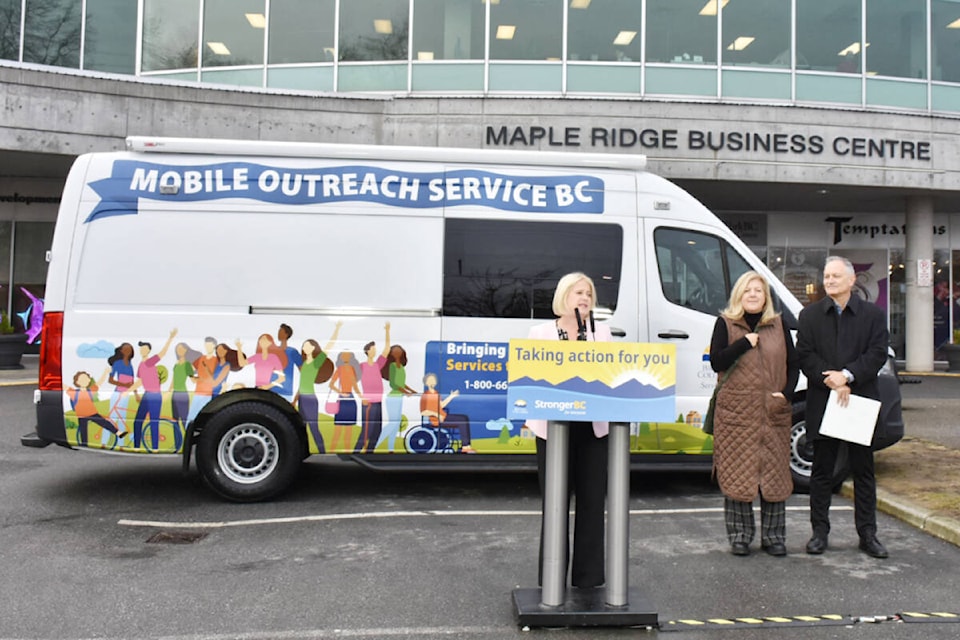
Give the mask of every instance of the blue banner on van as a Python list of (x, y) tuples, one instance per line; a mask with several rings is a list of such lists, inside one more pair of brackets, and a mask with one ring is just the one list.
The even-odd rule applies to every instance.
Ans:
[(519, 175), (477, 170), (454, 170), (442, 172), (406, 172), (365, 165), (349, 165), (313, 168), (278, 167), (246, 162), (230, 162), (201, 165), (170, 165), (118, 159), (113, 165), (111, 177), (91, 182), (90, 187), (102, 198), (84, 222), (104, 217), (137, 214), (139, 199), (174, 202), (196, 202), (242, 198), (282, 205), (304, 205), (356, 201), (408, 208), (432, 208), (471, 205), (515, 212), (544, 213), (602, 213), (604, 208), (604, 181), (598, 177), (579, 174), (546, 176), (538, 175)]

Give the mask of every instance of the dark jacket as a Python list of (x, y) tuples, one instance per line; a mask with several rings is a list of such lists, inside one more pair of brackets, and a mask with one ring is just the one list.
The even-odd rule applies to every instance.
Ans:
[(830, 390), (823, 382), (823, 371), (848, 369), (855, 378), (850, 386), (853, 394), (880, 400), (876, 375), (886, 360), (889, 340), (885, 313), (877, 306), (852, 295), (845, 308), (842, 317), (838, 317), (833, 300), (827, 297), (803, 309), (800, 314), (797, 346), (801, 369), (808, 381), (806, 416), (807, 437), (817, 438)]

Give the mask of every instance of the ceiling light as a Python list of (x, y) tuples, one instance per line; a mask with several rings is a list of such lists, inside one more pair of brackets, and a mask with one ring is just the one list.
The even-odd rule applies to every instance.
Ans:
[(497, 28), (496, 39), (505, 40), (512, 40), (514, 36), (516, 29), (516, 25), (499, 25)]
[(482, 4), (485, 4), (498, 5), (500, 4), (500, 0), (481, 0)]
[(960, 29), (960, 17), (947, 25), (946, 28), (951, 29)]
[(631, 43), (637, 35), (637, 31), (620, 31), (612, 43), (615, 45), (625, 46), (631, 44)]
[[(850, 45), (838, 53), (839, 56), (856, 55), (860, 53), (861, 47), (859, 42), (855, 42)], [(863, 48), (870, 47), (870, 43), (866, 43)]]
[(587, 9), (592, 1), (590, 0), (571, 0), (570, 5), (570, 9)]
[(744, 36), (740, 36), (735, 39), (727, 48), (728, 50), (737, 51), (741, 51), (748, 47), (755, 39), (755, 37)]
[(220, 42), (208, 42), (207, 44), (213, 53), (217, 55), (230, 55), (230, 51), (224, 43)]
[(421, 61), (430, 61), (434, 60), (434, 52), (430, 51), (418, 51), (417, 55), (417, 59)]
[(383, 34), (393, 34), (392, 21), (388, 19), (374, 19), (374, 29), (376, 33)]
[[(708, 1), (699, 12), (699, 15), (708, 16), (713, 16), (717, 15), (718, 11), (717, 4), (717, 0), (708, 0)], [(729, 0), (722, 0), (721, 8), (725, 7), (729, 2)]]
[(266, 25), (266, 20), (264, 14), (260, 13), (245, 13), (245, 16), (249, 23), (253, 28), (263, 29)]

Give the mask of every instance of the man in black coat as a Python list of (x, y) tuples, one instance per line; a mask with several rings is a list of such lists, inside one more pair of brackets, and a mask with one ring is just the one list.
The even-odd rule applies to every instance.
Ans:
[(806, 547), (807, 553), (820, 554), (826, 550), (830, 527), (829, 514), (835, 465), (840, 446), (847, 446), (854, 483), (856, 528), (860, 539), (859, 549), (874, 557), (885, 558), (889, 555), (876, 536), (876, 489), (873, 454), (871, 447), (841, 441), (818, 433), (831, 390), (836, 390), (841, 407), (848, 405), (850, 393), (879, 400), (877, 373), (885, 361), (889, 339), (885, 313), (874, 305), (852, 294), (856, 272), (848, 259), (832, 256), (827, 258), (823, 275), (823, 283), (827, 297), (803, 309), (800, 314), (797, 347), (801, 368), (808, 380), (806, 415), (807, 438), (813, 440), (814, 456), (810, 485), (810, 507), (813, 535)]

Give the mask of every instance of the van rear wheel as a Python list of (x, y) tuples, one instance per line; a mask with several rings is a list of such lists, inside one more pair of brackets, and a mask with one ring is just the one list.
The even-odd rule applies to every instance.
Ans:
[(220, 496), (236, 502), (250, 502), (269, 499), (284, 491), (294, 480), (302, 459), (302, 447), (293, 424), (280, 410), (269, 405), (256, 402), (242, 402), (225, 407), (213, 414), (203, 428), (197, 446), (197, 466), (206, 484)]

